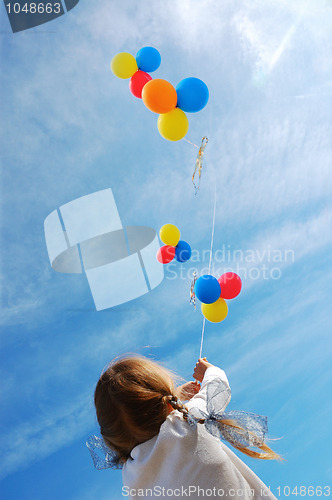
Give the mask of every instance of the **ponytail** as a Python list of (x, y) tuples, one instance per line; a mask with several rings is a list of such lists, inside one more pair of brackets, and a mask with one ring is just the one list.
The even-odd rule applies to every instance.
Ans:
[[(224, 419), (222, 420), (218, 420), (216, 421), (224, 426), (225, 425), (231, 429), (236, 429), (239, 433), (243, 432), (244, 433), (248, 432), (254, 438), (256, 437), (255, 442), (256, 442), (255, 446), (263, 452), (259, 452), (252, 450), (248, 447), (242, 447), (238, 446), (234, 443), (231, 443), (233, 447), (250, 457), (258, 459), (271, 460), (284, 460), (267, 445), (257, 438), (251, 431), (247, 431), (242, 427), (235, 421), (231, 419)], [(171, 395), (167, 397), (168, 401), (174, 409), (182, 413), (184, 420), (188, 421), (188, 409), (180, 402), (176, 396)], [(203, 418), (196, 421), (200, 424), (205, 424), (205, 419)]]

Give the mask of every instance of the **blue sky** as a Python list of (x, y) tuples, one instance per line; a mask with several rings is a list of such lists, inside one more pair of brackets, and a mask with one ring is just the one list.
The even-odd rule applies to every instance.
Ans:
[[(243, 281), (243, 292), (229, 304), (229, 317), (219, 325), (206, 324), (203, 354), (213, 363), (225, 369), (232, 387), (231, 409), (240, 409), (268, 415), (271, 437), (284, 437), (272, 446), (287, 459), (284, 464), (244, 460), (277, 493), (277, 486), (324, 486), (332, 484), (331, 437), (330, 427), (331, 403), (331, 255), (332, 73), (331, 51), (332, 4), (326, 0), (176, 1), (149, 0), (116, 2), (108, 0), (81, 1), (72, 11), (50, 23), (13, 35), (5, 11), (1, 7), (2, 117), (1, 250), (2, 254), (1, 379), (1, 498), (8, 500), (24, 499), (111, 500), (121, 497), (121, 473), (114, 471), (95, 471), (84, 441), (90, 434), (98, 432), (93, 405), (93, 388), (104, 366), (118, 353), (135, 352), (153, 356), (189, 380), (199, 353), (202, 315), (187, 304), (193, 267), (200, 273), (208, 266), (215, 184), (217, 193), (214, 251), (212, 270), (217, 277), (227, 268), (238, 269)], [(163, 283), (146, 295), (118, 307), (96, 312), (85, 275), (54, 273), (48, 259), (43, 229), (44, 219), (55, 209), (76, 198), (111, 187), (124, 225), (146, 225), (158, 230), (166, 221), (177, 225), (198, 256), (193, 262), (168, 266)], [(108, 66), (112, 57), (120, 51), (135, 53), (143, 46), (153, 45), (161, 52), (162, 65), (153, 76), (167, 79), (174, 85), (190, 75), (203, 79), (209, 87), (210, 101), (203, 111), (189, 116), (190, 128), (186, 138), (197, 145), (203, 135), (209, 136), (200, 191), (196, 197), (191, 181), (197, 150), (185, 141), (167, 142), (158, 134), (155, 115), (129, 93), (128, 83), (113, 76)]]

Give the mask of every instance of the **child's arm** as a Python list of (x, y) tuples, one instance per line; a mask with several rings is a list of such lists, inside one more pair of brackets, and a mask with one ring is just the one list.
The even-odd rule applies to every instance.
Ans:
[(193, 376), (197, 381), (202, 382), (206, 371), (209, 367), (211, 367), (215, 366), (210, 363), (206, 361), (208, 360), (204, 357), (205, 358), (199, 358), (198, 362), (197, 362), (195, 367)]
[(202, 382), (206, 369), (215, 366), (207, 362), (206, 358), (200, 358), (195, 367), (193, 376), (196, 380), (195, 382), (191, 381), (179, 386), (175, 389), (174, 393), (179, 399), (183, 401), (187, 401), (197, 394), (201, 387), (199, 382)]
[(212, 364), (207, 362), (206, 358), (200, 358), (195, 367), (193, 376), (196, 380), (195, 382), (191, 381), (179, 386), (175, 389), (174, 393), (181, 401), (186, 401), (190, 399), (199, 392), (201, 387), (199, 382), (202, 382), (206, 369), (213, 366)]
[(201, 387), (198, 381), (191, 381), (177, 387), (174, 392), (174, 396), (175, 395), (182, 401), (186, 401), (190, 399), (196, 394), (197, 394)]
[(186, 407), (189, 409), (195, 406), (206, 412), (207, 385), (213, 380), (219, 379), (223, 382), (229, 387), (229, 383), (226, 375), (224, 371), (208, 362), (207, 362), (206, 358), (200, 358), (196, 364), (194, 371), (193, 377), (198, 381), (202, 381), (201, 387), (198, 393), (192, 397), (192, 398), (187, 404), (186, 402)]

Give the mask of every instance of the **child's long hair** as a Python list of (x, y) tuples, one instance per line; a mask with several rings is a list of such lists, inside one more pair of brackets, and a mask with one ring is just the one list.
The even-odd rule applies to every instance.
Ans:
[[(94, 398), (97, 416), (101, 433), (107, 445), (118, 453), (120, 460), (124, 462), (130, 457), (130, 453), (135, 446), (148, 440), (157, 435), (161, 426), (166, 419), (169, 412), (169, 404), (175, 409), (181, 412), (185, 420), (188, 412), (185, 407), (177, 399), (174, 393), (175, 388), (174, 381), (176, 377), (173, 373), (155, 362), (143, 357), (134, 356), (114, 361), (101, 376), (96, 386)], [(262, 444), (259, 448), (263, 451), (258, 452), (245, 448), (237, 448), (242, 452), (254, 458), (269, 459), (279, 459), (281, 458), (266, 445)], [(223, 420), (223, 424), (241, 429), (234, 420)], [(203, 419), (198, 423), (204, 423)]]

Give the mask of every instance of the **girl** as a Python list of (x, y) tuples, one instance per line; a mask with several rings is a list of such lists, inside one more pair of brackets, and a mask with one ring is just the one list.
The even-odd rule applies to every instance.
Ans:
[[(229, 383), (223, 370), (207, 362), (206, 358), (200, 358), (196, 364), (193, 376), (196, 380), (175, 388), (174, 382), (175, 376), (168, 370), (147, 358), (135, 356), (117, 360), (111, 364), (98, 381), (95, 392), (95, 403), (97, 416), (104, 442), (107, 446), (107, 467), (118, 464), (122, 467), (123, 481), (122, 495), (132, 498), (137, 497), (143, 498), (164, 497), (170, 498), (187, 497), (194, 499), (205, 497), (247, 499), (276, 499), (262, 481), (219, 439), (225, 439), (242, 452), (252, 457), (264, 459), (281, 459), (263, 441), (266, 430), (266, 417), (236, 411), (225, 413), (225, 409), (230, 399)], [(96, 463), (98, 459), (92, 448), (100, 447), (94, 436), (87, 444)], [(254, 451), (248, 447), (256, 447), (260, 451)], [(188, 401), (184, 407), (180, 400)]]

